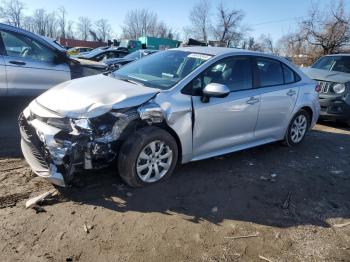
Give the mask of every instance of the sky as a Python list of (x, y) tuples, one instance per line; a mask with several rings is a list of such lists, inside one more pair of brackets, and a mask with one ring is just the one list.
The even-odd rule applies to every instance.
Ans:
[[(199, 0), (131, 0), (127, 1), (123, 0), (59, 0), (22, 0), (26, 6), (26, 13), (29, 14), (34, 10), (38, 8), (43, 8), (49, 11), (52, 11), (63, 5), (68, 13), (68, 18), (77, 21), (79, 16), (85, 16), (89, 17), (93, 20), (104, 18), (109, 21), (114, 31), (117, 35), (121, 35), (121, 27), (123, 23), (125, 15), (129, 9), (145, 8), (153, 11), (157, 13), (159, 19), (162, 20), (176, 31), (182, 33), (184, 26), (190, 25), (189, 16), (190, 11), (193, 6)], [(225, 6), (229, 8), (240, 9), (246, 14), (242, 24), (249, 26), (251, 30), (250, 35), (258, 37), (262, 34), (270, 35), (275, 42), (282, 36), (293, 31), (297, 23), (296, 21), (306, 17), (312, 2), (316, 2), (321, 6), (329, 6), (334, 4), (335, 0), (223, 0)], [(210, 0), (212, 7), (212, 13), (215, 14), (215, 8), (221, 0)]]

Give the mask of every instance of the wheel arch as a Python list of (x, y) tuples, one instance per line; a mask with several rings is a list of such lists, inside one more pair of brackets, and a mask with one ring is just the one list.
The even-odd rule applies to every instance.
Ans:
[(165, 122), (160, 124), (154, 125), (168, 132), (175, 140), (177, 144), (178, 150), (178, 160), (177, 158), (178, 163), (182, 163), (182, 148), (181, 141), (179, 137), (175, 131), (168, 125)]
[(138, 119), (129, 123), (127, 127), (123, 130), (121, 137), (122, 142), (123, 141), (127, 140), (127, 137), (132, 133), (137, 131), (142, 128), (148, 127), (155, 126), (164, 130), (170, 134), (175, 140), (178, 148), (178, 163), (182, 163), (182, 148), (181, 141), (179, 137), (175, 131), (164, 121), (162, 123), (150, 125), (140, 119)]
[(304, 106), (300, 108), (296, 113), (300, 111), (300, 110), (304, 110), (308, 113), (310, 118), (309, 121), (310, 121), (309, 126), (310, 127), (313, 120), (313, 109), (312, 111), (311, 107), (308, 106)]

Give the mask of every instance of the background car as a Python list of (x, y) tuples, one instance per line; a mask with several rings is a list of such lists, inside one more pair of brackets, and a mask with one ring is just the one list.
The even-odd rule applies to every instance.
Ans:
[(109, 49), (96, 50), (82, 55), (78, 55), (77, 58), (82, 59), (90, 60), (100, 62), (100, 61), (104, 61), (108, 59), (115, 58), (121, 58), (129, 54), (129, 52), (125, 50), (120, 50), (116, 48), (107, 48)]
[(346, 122), (350, 127), (350, 54), (339, 54), (335, 55), (330, 55), (324, 56), (319, 59), (309, 68), (302, 69), (307, 76), (318, 81), (320, 88), (319, 98), (321, 107), (320, 118), (330, 120), (334, 120)]
[(105, 70), (105, 66), (101, 64), (93, 65), (69, 58), (65, 49), (53, 40), (34, 34), (22, 29), (0, 23), (0, 96), (35, 96), (52, 87), (53, 86), (65, 81), (80, 77), (99, 73)]
[(131, 63), (109, 74), (104, 74), (78, 79), (53, 88), (36, 99), (24, 110), (19, 120), (22, 138), (22, 152), (35, 173), (60, 186), (64, 186), (70, 183), (74, 177), (76, 167), (88, 170), (97, 169), (117, 161), (119, 174), (128, 185), (135, 187), (140, 187), (160, 181), (170, 176), (178, 163), (186, 163), (216, 156), (276, 141), (283, 141), (291, 147), (301, 143), (309, 129), (315, 125), (319, 114), (317, 83), (306, 76), (300, 70), (283, 58), (249, 51), (227, 48), (188, 47), (163, 51)]
[(110, 70), (112, 71), (117, 69), (124, 65), (134, 61), (140, 59), (145, 56), (158, 52), (158, 50), (142, 49), (144, 50), (138, 50), (134, 52), (129, 54), (122, 58), (116, 58), (108, 59), (103, 62), (107, 65), (108, 65), (108, 70)]
[(77, 55), (83, 53), (89, 52), (93, 50), (93, 48), (87, 47), (75, 47), (68, 49), (67, 53), (70, 55)]

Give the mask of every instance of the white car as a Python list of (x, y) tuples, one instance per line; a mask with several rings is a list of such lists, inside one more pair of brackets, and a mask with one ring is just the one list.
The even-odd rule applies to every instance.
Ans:
[(177, 164), (204, 159), (276, 141), (284, 140), (288, 145), (293, 146), (301, 143), (309, 129), (314, 126), (319, 116), (318, 84), (306, 76), (297, 68), (286, 60), (275, 56), (255, 52), (226, 48), (188, 47), (159, 52), (129, 64), (108, 75), (100, 75), (83, 78), (63, 83), (41, 95), (26, 108), (20, 118), (23, 154), (35, 173), (62, 187), (71, 182), (77, 169), (87, 170), (96, 169), (117, 161), (119, 174), (129, 186), (139, 187), (158, 182), (170, 176)]

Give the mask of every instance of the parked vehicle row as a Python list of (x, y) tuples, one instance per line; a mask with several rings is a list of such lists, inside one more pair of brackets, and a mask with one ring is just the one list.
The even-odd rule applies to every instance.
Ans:
[(130, 53), (126, 50), (122, 48), (123, 49), (115, 48), (104, 48), (106, 49), (101, 49), (93, 50), (93, 51), (78, 55), (75, 57), (82, 59), (90, 60), (98, 62), (103, 62), (108, 59), (119, 58), (121, 58), (129, 54)]
[(148, 55), (158, 52), (158, 50), (156, 50), (142, 49), (129, 54), (122, 58), (113, 58), (105, 60), (104, 63), (108, 66), (108, 70), (112, 71), (116, 70), (125, 65), (129, 63), (140, 59)]
[(93, 63), (86, 60), (73, 59), (68, 56), (64, 48), (52, 40), (9, 25), (0, 24), (0, 96), (36, 96), (55, 85), (69, 80), (85, 76), (96, 74), (106, 70), (106, 65)]
[(318, 60), (309, 68), (305, 68), (304, 71), (309, 77), (318, 81), (320, 88), (320, 92), (319, 96), (321, 108), (320, 118), (346, 122), (350, 127), (350, 55), (342, 54), (334, 55), (323, 56)]
[(60, 84), (46, 92), (31, 102), (20, 117), (19, 123), (22, 137), (21, 141), (22, 151), (28, 163), (36, 174), (46, 178), (56, 185), (65, 186), (73, 181), (75, 174), (78, 170), (95, 170), (116, 161), (119, 174), (129, 186), (140, 187), (162, 181), (171, 175), (177, 164), (204, 159), (276, 141), (283, 141), (291, 147), (302, 142), (308, 130), (314, 126), (319, 116), (319, 107), (317, 83), (309, 78), (291, 63), (284, 59), (271, 55), (227, 48), (188, 47), (159, 52), (145, 57), (108, 74), (102, 74), (78, 79)]

